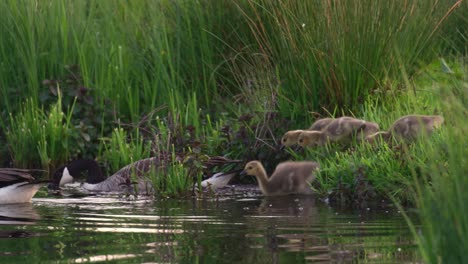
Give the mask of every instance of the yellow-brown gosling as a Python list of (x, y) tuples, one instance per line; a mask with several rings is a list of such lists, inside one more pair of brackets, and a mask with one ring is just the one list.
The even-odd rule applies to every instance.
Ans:
[(354, 118), (350, 117), (341, 117), (333, 120), (330, 124), (320, 131), (304, 131), (299, 134), (298, 141), (299, 145), (303, 147), (321, 146), (325, 145), (328, 141), (333, 142), (349, 143), (352, 139), (357, 133), (366, 133), (366, 128), (367, 124), (371, 124), (369, 130), (369, 131), (373, 131), (376, 125), (378, 131), (378, 126), (377, 124)]
[(257, 180), (260, 188), (264, 196), (275, 196), (293, 194), (312, 194), (314, 193), (309, 185), (315, 178), (314, 172), (319, 169), (319, 165), (317, 162), (309, 161), (291, 162), (293, 161), (283, 162), (278, 165), (272, 175), (268, 178), (267, 174), (261, 162), (257, 161), (251, 161), (246, 164), (243, 172), (240, 174), (255, 176)]
[(364, 141), (366, 137), (375, 133), (379, 132), (380, 129), (378, 124), (374, 122), (365, 121), (365, 127), (362, 128), (358, 131), (356, 135), (356, 139), (359, 141)]
[(371, 143), (375, 142), (377, 138), (381, 138), (389, 144), (394, 137), (398, 141), (410, 142), (421, 136), (428, 136), (432, 134), (434, 130), (438, 128), (443, 124), (444, 120), (443, 116), (437, 115), (407, 115), (401, 117), (393, 123), (387, 131), (383, 131), (377, 132), (366, 137), (366, 141)]
[(292, 131), (287, 131), (283, 136), (281, 140), (281, 149), (285, 148), (286, 147), (290, 147), (296, 144), (297, 144), (299, 136), (304, 130), (290, 130)]
[(315, 121), (308, 130), (313, 131), (320, 131), (331, 123), (334, 119), (332, 118), (323, 118)]
[[(299, 135), (303, 130), (290, 130), (292, 131), (287, 131), (283, 136), (281, 140), (281, 148), (290, 147), (298, 143), (298, 139)], [(334, 119), (332, 118), (323, 118), (315, 121), (307, 130), (312, 131), (319, 131), (321, 130), (330, 124)]]

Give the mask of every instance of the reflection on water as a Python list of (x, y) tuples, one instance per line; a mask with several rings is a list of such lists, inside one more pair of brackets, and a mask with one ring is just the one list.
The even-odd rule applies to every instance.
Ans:
[(310, 196), (293, 196), (272, 198), (235, 196), (223, 199), (181, 200), (172, 199), (157, 201), (141, 199), (130, 200), (114, 197), (95, 197), (51, 199), (47, 198), (33, 199), (33, 204), (0, 206), (0, 245), (2, 249), (0, 257), (5, 263), (22, 262), (60, 261), (77, 263), (110, 261), (114, 262), (147, 263), (175, 262), (190, 263), (197, 262), (220, 263), (285, 263), (366, 261), (371, 262), (403, 262), (416, 261), (416, 248), (402, 216), (392, 209), (381, 212), (367, 211), (363, 212), (342, 212), (334, 209)]

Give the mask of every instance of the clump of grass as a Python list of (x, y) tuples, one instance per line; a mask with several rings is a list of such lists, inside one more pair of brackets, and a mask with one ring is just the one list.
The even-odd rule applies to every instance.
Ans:
[[(53, 169), (68, 160), (69, 154), (73, 148), (73, 141), (70, 135), (72, 129), (71, 120), (73, 108), (69, 109), (67, 113), (62, 112), (61, 97), (60, 94), (56, 103), (52, 105), (48, 112), (38, 106), (32, 99), (27, 100), (18, 114), (14, 116), (10, 113), (9, 128), (6, 132), (7, 140), (9, 144), (9, 149), (15, 165), (24, 168), (32, 168), (42, 166), (42, 168)], [(40, 160), (40, 164), (36, 163)]]
[(140, 134), (138, 129), (135, 130), (130, 134), (121, 127), (119, 127), (114, 129), (110, 138), (103, 138), (104, 144), (104, 150), (101, 157), (108, 164), (111, 171), (116, 171), (123, 167), (136, 161), (150, 157), (151, 147), (151, 142), (145, 140)]

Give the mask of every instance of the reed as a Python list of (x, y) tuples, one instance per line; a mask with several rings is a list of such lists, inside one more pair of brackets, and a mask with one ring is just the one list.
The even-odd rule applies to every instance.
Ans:
[[(6, 132), (6, 138), (9, 145), (10, 152), (15, 165), (22, 168), (32, 168), (41, 166), (46, 169), (53, 169), (67, 161), (74, 146), (71, 136), (71, 132), (72, 128), (71, 121), (73, 110), (73, 105), (65, 114), (62, 110), (60, 91), (57, 102), (47, 111), (35, 104), (33, 99), (28, 99), (23, 105), (21, 110), (18, 114), (14, 115), (10, 113), (9, 128)], [(40, 160), (40, 164), (36, 163)]]
[(292, 118), (299, 116), (303, 120), (306, 113), (319, 110), (323, 107), (330, 109), (338, 108), (347, 114), (358, 111), (358, 106), (374, 91), (388, 88), (386, 81), (389, 79), (395, 81), (401, 80), (400, 68), (402, 64), (411, 78), (421, 63), (432, 61), (438, 55), (434, 52), (441, 44), (441, 40), (435, 37), (451, 14), (461, 5), (461, 1), (450, 3), (446, 1), (427, 1), (423, 3), (412, 1), (401, 3), (378, 1), (342, 1), (338, 2), (326, 1), (304, 1), (300, 2), (286, 1), (277, 2), (265, 1), (248, 1), (248, 5), (238, 5), (240, 12), (244, 15), (251, 30), (249, 51), (261, 54), (264, 59), (262, 63), (276, 73), (280, 81), (279, 98), (279, 112)]
[(466, 141), (466, 134), (468, 130), (468, 126), (465, 121), (468, 109), (466, 89), (467, 85), (466, 78), (460, 78), (453, 75), (443, 78), (449, 84), (435, 84), (440, 88), (442, 101), (442, 108), (445, 114), (447, 127), (442, 146), (428, 150), (427, 154), (431, 160), (427, 162), (416, 160), (417, 166), (422, 168), (421, 174), (422, 178), (414, 178), (408, 185), (417, 206), (420, 224), (416, 224), (407, 218), (409, 224), (417, 241), (420, 252), (425, 262), (430, 263), (462, 263), (466, 261), (466, 257), (468, 245), (468, 216), (464, 213), (468, 208), (467, 202), (468, 196), (465, 190), (468, 186), (468, 181), (466, 174), (468, 167), (466, 160), (468, 153)]
[(144, 140), (137, 129), (129, 133), (122, 128), (119, 127), (114, 129), (110, 138), (102, 138), (104, 147), (104, 151), (100, 156), (108, 165), (107, 167), (113, 172), (117, 171), (121, 168), (136, 161), (150, 157), (151, 146), (151, 142)]

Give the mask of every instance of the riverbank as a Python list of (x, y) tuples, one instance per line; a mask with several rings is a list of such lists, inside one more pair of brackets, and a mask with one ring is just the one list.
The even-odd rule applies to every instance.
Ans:
[[(246, 161), (260, 159), (270, 173), (284, 159), (320, 161), (321, 169), (314, 187), (322, 198), (347, 206), (364, 207), (375, 200), (386, 199), (399, 204), (417, 206), (430, 226), (451, 237), (452, 245), (466, 245), (468, 219), (459, 213), (467, 200), (460, 186), (466, 186), (466, 118), (467, 114), (466, 41), (466, 19), (462, 10), (467, 10), (468, 3), (460, 1), (382, 2), (342, 1), (338, 2), (254, 1), (207, 1), (143, 1), (137, 2), (91, 1), (12, 1), (0, 2), (0, 9), (6, 12), (0, 18), (0, 30), (6, 34), (0, 41), (0, 53), (3, 59), (0, 65), (0, 162), (4, 167), (41, 168), (51, 172), (72, 159), (85, 158), (97, 159), (109, 174), (134, 161), (155, 155), (169, 164), (167, 174), (162, 177), (153, 177), (155, 189), (166, 196), (179, 197), (190, 195), (192, 181), (232, 167), (205, 166), (209, 157), (220, 156)], [(347, 149), (336, 146), (303, 151), (279, 150), (278, 141), (286, 130), (304, 128), (320, 117), (349, 115), (375, 122), (385, 129), (399, 117), (408, 114), (441, 114), (446, 121), (435, 134), (408, 147), (397, 149), (381, 145), (376, 148), (360, 144)], [(428, 262), (447, 255), (441, 253), (458, 247), (446, 247), (427, 235), (419, 243), (429, 252), (433, 246), (441, 250), (424, 256)], [(438, 219), (433, 208), (443, 209), (445, 217)], [(461, 256), (464, 250), (459, 250), (451, 255)], [(435, 236), (436, 230), (424, 230)]]

